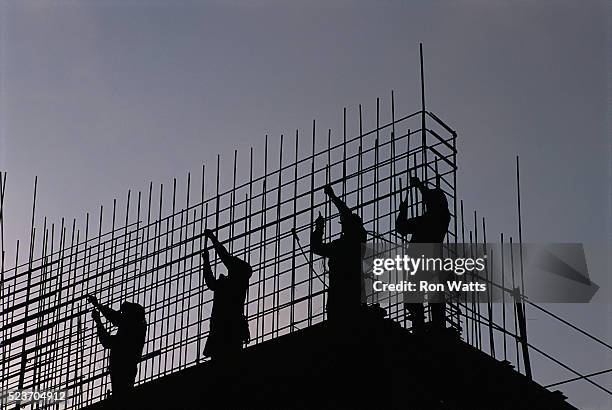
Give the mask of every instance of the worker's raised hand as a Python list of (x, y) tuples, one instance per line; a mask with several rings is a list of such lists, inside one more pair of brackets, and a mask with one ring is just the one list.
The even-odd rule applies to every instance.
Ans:
[(318, 216), (315, 221), (315, 229), (318, 230), (322, 231), (324, 228), (325, 223), (325, 219), (323, 217), (320, 212), (319, 212)]
[(324, 193), (329, 196), (335, 196), (335, 194), (331, 185), (330, 186), (329, 184), (324, 187)]
[(205, 229), (204, 232), (204, 236), (207, 238), (211, 238), (215, 237), (214, 231), (210, 229)]
[(418, 186), (421, 182), (419, 178), (417, 177), (410, 177), (410, 186), (415, 187), (413, 186)]
[(92, 295), (87, 295), (86, 298), (91, 304), (97, 307), (99, 303), (96, 297)]

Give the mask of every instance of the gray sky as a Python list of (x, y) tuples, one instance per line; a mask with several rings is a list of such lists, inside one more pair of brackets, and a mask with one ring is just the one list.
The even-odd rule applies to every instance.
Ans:
[[(214, 166), (218, 152), (229, 161), (235, 148), (246, 154), (250, 146), (262, 147), (264, 135), (292, 134), (296, 128), (307, 131), (314, 117), (322, 127), (340, 130), (343, 106), (354, 116), (358, 102), (372, 113), (377, 96), (387, 98), (393, 88), (397, 94), (397, 112), (408, 113), (419, 109), (418, 42), (424, 42), (428, 107), (459, 131), (459, 192), (469, 210), (476, 208), (487, 220), (489, 232), (515, 234), (514, 155), (521, 155), (525, 241), (600, 243), (600, 249), (611, 249), (611, 155), (609, 115), (609, 3), (602, 1), (541, 0), (537, 1), (472, 0), (460, 1), (334, 1), (330, 2), (230, 1), (1, 1), (0, 6), (0, 170), (9, 171), (5, 214), (7, 243), (27, 238), (34, 176), (39, 175), (39, 213), (57, 221), (63, 216), (82, 218), (85, 212), (112, 205), (112, 197), (124, 198), (128, 189), (146, 189), (150, 180), (159, 183), (199, 170), (203, 162)], [(556, 306), (551, 307), (606, 340), (612, 340), (609, 254), (589, 261), (590, 274), (601, 287), (598, 305)], [(577, 347), (575, 339), (562, 337), (533, 312), (530, 337), (538, 346), (545, 346), (581, 371), (596, 371), (611, 367), (612, 356)], [(610, 399), (581, 384), (563, 389), (580, 408), (612, 408)], [(563, 378), (564, 373), (548, 373), (544, 364), (534, 372), (548, 383)], [(595, 379), (610, 387), (612, 376)]]

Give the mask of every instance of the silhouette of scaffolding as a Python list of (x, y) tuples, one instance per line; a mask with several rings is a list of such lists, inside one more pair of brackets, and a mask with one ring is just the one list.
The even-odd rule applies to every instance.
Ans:
[[(273, 153), (267, 135), (261, 153), (252, 148), (245, 159), (234, 152), (231, 175), (227, 179), (219, 156), (213, 174), (203, 165), (199, 179), (189, 174), (181, 184), (175, 178), (171, 186), (150, 184), (147, 192), (129, 192), (122, 206), (115, 199), (111, 210), (101, 207), (96, 216), (88, 213), (83, 224), (73, 220), (36, 226), (36, 182), (32, 210), (31, 234), (25, 252), (18, 241), (12, 266), (5, 257), (3, 228), (2, 233), (1, 285), (2, 389), (66, 390), (69, 400), (58, 407), (73, 410), (104, 399), (110, 387), (104, 351), (98, 342), (85, 295), (96, 295), (101, 303), (117, 308), (121, 301), (130, 300), (145, 306), (149, 331), (136, 382), (141, 384), (208, 360), (201, 354), (208, 334), (212, 294), (205, 285), (199, 256), (205, 247), (203, 231), (210, 227), (231, 252), (247, 260), (253, 268), (245, 309), (251, 333), (250, 345), (258, 344), (325, 320), (326, 282), (323, 260), (310, 253), (307, 238), (319, 211), (326, 216), (326, 238), (331, 240), (340, 234), (333, 207), (323, 192), (323, 187), (331, 183), (348, 205), (362, 216), (371, 241), (402, 242), (393, 230), (403, 184), (414, 174), (433, 185), (437, 174), (449, 201), (452, 218), (446, 240), (450, 243), (486, 241), (485, 221), (476, 215), (467, 236), (463, 205), (457, 196), (457, 133), (434, 113), (426, 109), (423, 69), (421, 58), (421, 110), (407, 115), (397, 115), (394, 92), (387, 103), (377, 98), (374, 124), (367, 129), (361, 104), (351, 117), (355, 123), (350, 130), (348, 109), (343, 110), (343, 126), (339, 134), (320, 130), (314, 120), (310, 132), (281, 135)], [(519, 343), (527, 346), (526, 335), (521, 330), (519, 309), (502, 304), (495, 312), (490, 301), (475, 300), (448, 304), (450, 326), (460, 329), (467, 343), (516, 364), (519, 371), (529, 357), (519, 352)], [(401, 295), (382, 301), (392, 319), (407, 326)], [(414, 216), (423, 212), (423, 205), (415, 190), (410, 213)], [(0, 197), (3, 201), (6, 190), (6, 172), (0, 175)], [(212, 259), (213, 270), (222, 272), (218, 259)], [(587, 381), (589, 377), (573, 372)]]

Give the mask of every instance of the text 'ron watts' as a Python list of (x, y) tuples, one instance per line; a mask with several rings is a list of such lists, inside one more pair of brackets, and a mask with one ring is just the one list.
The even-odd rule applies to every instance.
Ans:
[(381, 281), (374, 281), (372, 286), (374, 291), (381, 292), (443, 292), (447, 291), (454, 292), (482, 292), (486, 291), (486, 284), (478, 282), (446, 281), (446, 283), (432, 283), (422, 280), (417, 283), (414, 282), (402, 281), (398, 283), (385, 283)]

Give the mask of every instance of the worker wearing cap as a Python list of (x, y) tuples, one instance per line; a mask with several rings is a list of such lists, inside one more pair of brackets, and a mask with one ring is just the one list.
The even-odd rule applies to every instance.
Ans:
[[(145, 309), (137, 303), (123, 302), (118, 312), (107, 306), (100, 304), (95, 296), (90, 295), (86, 297), (94, 307), (92, 317), (96, 325), (98, 337), (103, 347), (110, 350), (109, 359), (109, 369), (113, 396), (122, 397), (133, 388), (146, 337), (147, 324), (145, 318)], [(100, 312), (113, 326), (117, 327), (117, 334), (111, 335), (101, 322)]]

